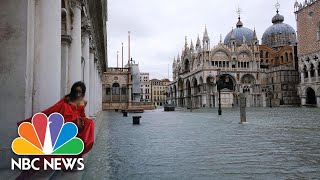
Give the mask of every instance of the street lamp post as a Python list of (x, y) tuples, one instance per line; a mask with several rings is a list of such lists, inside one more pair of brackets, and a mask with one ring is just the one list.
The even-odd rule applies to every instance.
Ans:
[(218, 102), (219, 100), (218, 105), (218, 115), (222, 115), (221, 102), (221, 93), (222, 79), (220, 77), (220, 71), (222, 70), (218, 69), (218, 79), (216, 83), (217, 83), (218, 95)]
[(272, 108), (272, 91), (270, 85), (268, 88), (269, 102), (269, 107)]

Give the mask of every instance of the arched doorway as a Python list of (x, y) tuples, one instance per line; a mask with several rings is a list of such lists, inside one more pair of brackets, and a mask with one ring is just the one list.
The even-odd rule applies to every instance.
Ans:
[(215, 78), (211, 76), (208, 76), (206, 80), (206, 86), (203, 86), (207, 88), (205, 89), (207, 93), (207, 100), (206, 100), (209, 107), (215, 107), (215, 94), (214, 96), (215, 88)]
[(183, 107), (184, 105), (184, 93), (183, 80), (181, 79), (179, 79), (178, 84), (178, 105), (179, 107)]
[[(235, 94), (235, 86), (236, 82), (234, 78), (230, 75), (228, 74), (224, 74), (217, 77), (218, 91), (221, 90), (221, 106), (224, 107), (233, 107), (235, 103), (234, 104)], [(216, 99), (218, 100), (220, 99)], [(218, 105), (218, 101), (217, 102)]]
[(191, 91), (191, 85), (189, 80), (186, 81), (187, 96), (187, 105), (186, 103), (187, 108), (190, 108), (191, 106), (191, 102), (192, 104), (191, 99), (192, 96)]
[(316, 103), (316, 97), (315, 92), (312, 88), (308, 88), (306, 91), (306, 96), (307, 96), (306, 100), (306, 104), (309, 105), (316, 105), (317, 101)]
[(177, 97), (177, 90), (176, 85), (174, 85), (173, 90), (174, 95), (173, 96), (173, 103), (176, 107), (177, 103), (176, 105)]
[[(255, 91), (256, 93), (255, 83), (256, 85), (256, 80), (254, 76), (250, 74), (245, 74), (241, 79), (242, 94), (243, 93), (244, 93), (246, 97), (246, 106), (249, 107), (253, 106), (257, 106), (257, 95), (254, 95)], [(238, 103), (241, 100), (237, 100)]]
[(198, 82), (196, 78), (195, 78), (191, 81), (193, 81), (193, 87), (192, 102), (192, 107), (197, 108), (199, 107), (198, 102), (199, 104), (199, 91), (200, 93), (199, 89)]

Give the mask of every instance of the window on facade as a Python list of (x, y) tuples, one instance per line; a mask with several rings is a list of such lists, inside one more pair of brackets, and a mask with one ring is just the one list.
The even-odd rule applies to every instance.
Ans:
[(106, 95), (110, 95), (111, 93), (111, 89), (109, 84), (109, 87), (106, 88)]
[(260, 51), (260, 58), (263, 58), (263, 51)]
[(289, 58), (290, 61), (293, 61), (293, 55), (294, 54), (290, 53)]
[(308, 78), (308, 74), (307, 67), (305, 65), (303, 70), (304, 74), (304, 77), (307, 78)]
[(284, 61), (284, 59), (282, 55), (281, 57), (281, 63), (285, 62)]
[(310, 71), (311, 77), (314, 77), (315, 75), (315, 69), (313, 64), (311, 64)]
[(269, 56), (269, 53), (267, 51), (266, 53), (266, 58), (270, 57)]
[(122, 95), (126, 95), (126, 91), (127, 93), (126, 87), (122, 87), (121, 89), (121, 93)]
[(118, 83), (114, 83), (112, 86), (112, 95), (119, 95), (120, 93), (120, 85)]
[(288, 53), (285, 53), (285, 62), (288, 62)]

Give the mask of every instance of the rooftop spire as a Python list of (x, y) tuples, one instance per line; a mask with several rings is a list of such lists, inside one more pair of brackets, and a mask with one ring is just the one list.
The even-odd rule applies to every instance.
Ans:
[(242, 11), (239, 7), (236, 12), (237, 12), (238, 16), (238, 21), (236, 25), (237, 28), (241, 28), (243, 25), (243, 23), (241, 21), (241, 15)]
[(276, 10), (277, 14), (272, 18), (272, 22), (273, 24), (282, 23), (284, 20), (284, 16), (283, 16), (279, 14), (280, 2), (279, 4), (278, 0), (277, 1), (277, 3), (275, 5)]
[(191, 41), (190, 49), (193, 51), (194, 50), (194, 46), (192, 40)]
[(198, 34), (196, 46), (200, 46), (201, 44), (200, 37), (199, 39), (199, 34)]
[(209, 38), (206, 25), (205, 26), (205, 30), (203, 38), (203, 40), (208, 40)]
[(255, 27), (254, 29), (253, 36), (253, 40), (257, 40), (257, 37)]
[(276, 2), (275, 6), (277, 14), (279, 13), (280, 5), (279, 1), (277, 0), (277, 4)]

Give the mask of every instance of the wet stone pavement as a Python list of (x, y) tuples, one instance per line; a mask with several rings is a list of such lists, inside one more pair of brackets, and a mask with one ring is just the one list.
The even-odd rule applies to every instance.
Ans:
[(240, 118), (239, 109), (223, 109), (222, 116), (217, 116), (217, 109), (194, 110), (191, 114), (190, 110), (182, 109), (172, 112), (163, 112), (163, 108), (141, 114), (141, 125), (132, 125), (132, 114), (123, 118), (121, 113), (111, 112), (104, 112), (104, 119), (101, 123), (95, 145), (85, 165), (85, 170), (82, 179), (175, 179), (311, 179), (320, 177), (320, 109), (312, 108), (247, 108), (247, 118), (248, 124), (239, 124)]

